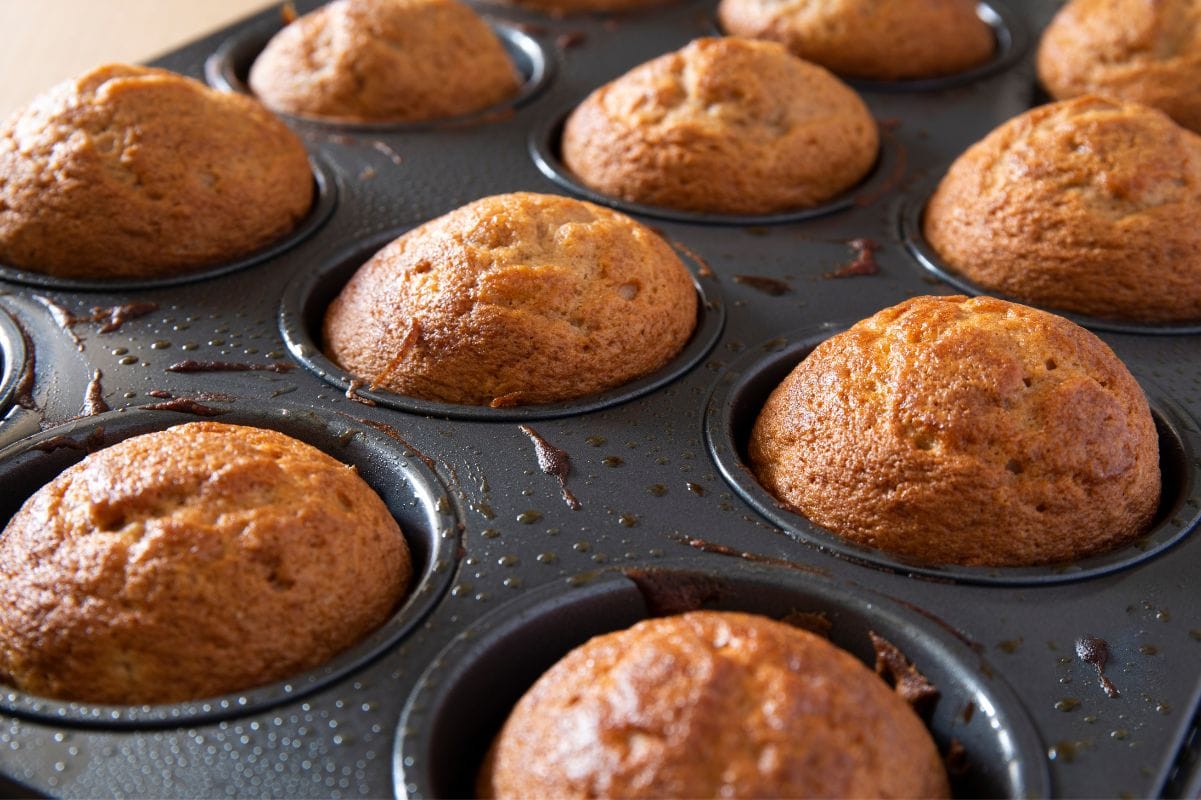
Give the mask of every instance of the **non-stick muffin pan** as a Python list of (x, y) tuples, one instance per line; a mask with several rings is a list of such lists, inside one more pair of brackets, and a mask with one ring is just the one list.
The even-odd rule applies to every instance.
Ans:
[[(411, 535), (418, 569), (413, 592), (384, 629), (331, 663), (283, 682), (234, 695), (165, 706), (103, 708), (0, 690), (0, 791), (72, 797), (366, 797), (459, 795), (471, 792), (480, 757), (510, 705), (543, 669), (588, 636), (693, 606), (823, 614), (835, 642), (871, 664), (867, 630), (882, 634), (903, 651), (942, 692), (928, 722), (940, 748), (957, 739), (968, 756), (953, 783), (957, 796), (1194, 796), (1201, 781), (1197, 699), (1201, 697), (1201, 608), (1194, 585), (1201, 546), (1195, 527), (1201, 511), (1201, 334), (1094, 325), (1147, 391), (1159, 434), (1165, 493), (1154, 528), (1142, 540), (1098, 559), (1016, 571), (913, 565), (846, 545), (774, 501), (745, 469), (745, 438), (765, 394), (821, 339), (907, 297), (964, 292), (923, 262), (912, 222), (950, 161), (998, 124), (1027, 109), (1036, 93), (1032, 49), (1058, 3), (992, 0), (980, 10), (1005, 46), (993, 65), (951, 82), (900, 86), (856, 85), (885, 133), (879, 163), (867, 182), (821, 213), (734, 220), (629, 209), (675, 246), (693, 275), (702, 307), (686, 350), (659, 373), (605, 395), (547, 408), (467, 409), (360, 390), (321, 350), (322, 308), (360, 263), (393, 237), (479, 197), (520, 190), (589, 197), (557, 164), (555, 131), (573, 103), (636, 65), (714, 31), (714, 0), (682, 0), (629, 14), (555, 17), (501, 5), (477, 6), (501, 34), (527, 82), (518, 100), (469, 119), (417, 126), (345, 126), (288, 118), (309, 149), (320, 191), (308, 230), (251, 262), (199, 272), (185, 282), (82, 286), (38, 281), (12, 269), (0, 274), (0, 504), (5, 520), (40, 485), (93, 449), (145, 431), (203, 418), (278, 428), (357, 466)], [(157, 64), (233, 91), (281, 16), (275, 7), (163, 57)]]

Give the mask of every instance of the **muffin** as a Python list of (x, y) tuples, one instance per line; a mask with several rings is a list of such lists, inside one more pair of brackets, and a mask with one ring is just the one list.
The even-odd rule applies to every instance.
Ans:
[(663, 367), (689, 339), (697, 317), (696, 289), (688, 271), (662, 238), (634, 220), (603, 207), (559, 196), (519, 193), (483, 198), (414, 229), (385, 247), (358, 270), (326, 312), (324, 342), (331, 359), (371, 387), (429, 400), (496, 407), (557, 402), (605, 391)]
[(1032, 109), (1002, 125), (957, 159), (929, 201), (924, 216), (924, 237), (952, 269), (988, 290), (1057, 309), (1113, 319), (1158, 323), (1201, 320), (1201, 137), (1174, 124), (1166, 115), (1137, 104), (1088, 96)]
[(824, 0), (820, 2), (794, 2), (790, 0), (722, 0), (717, 10), (720, 23), (727, 33), (780, 42), (800, 57), (823, 66), (842, 76), (879, 80), (935, 78), (969, 70), (991, 59), (997, 45), (991, 27), (977, 16), (975, 0)]
[(313, 198), (313, 178), (304, 146), (282, 123), (251, 98), (217, 92), (196, 81), (163, 70), (110, 64), (57, 86), (0, 125), (0, 263), (61, 278), (162, 278), (246, 256), (291, 231), (308, 214)]
[(593, 92), (567, 119), (562, 138), (562, 161), (584, 184), (602, 193), (629, 201), (689, 211), (732, 214), (763, 214), (817, 205), (852, 187), (870, 171), (878, 155), (878, 126), (857, 94), (825, 70), (794, 57), (778, 44), (727, 37), (697, 39), (682, 49), (647, 62)]
[(1041, 82), (1055, 99), (1067, 99), (1086, 94), (1098, 94), (1152, 106), (1168, 114), (1179, 124), (1201, 134), (1201, 0), (1072, 0), (1060, 10), (1042, 36), (1036, 64)]
[(1161, 494), (1157, 431), (1141, 389), (1112, 351), (1095, 335), (1056, 315), (989, 297), (918, 297), (884, 310), (823, 342), (773, 391), (755, 423), (747, 452), (760, 483), (785, 505), (849, 541), (914, 561), (975, 566), (1022, 566), (1074, 560), (1126, 544), (1149, 528)]
[(596, 637), (571, 652), (543, 675), (518, 703), (497, 738), (479, 779), (480, 796), (500, 798), (551, 797), (949, 797), (948, 781), (930, 734), (910, 707), (853, 656), (816, 635), (764, 617), (734, 612), (701, 611), (643, 621), (628, 629)]
[(515, 68), (494, 32), (469, 6), (456, 0), (337, 0), (294, 21), (274, 36), (251, 67), (249, 87), (270, 109), (298, 116), (348, 122), (404, 123), (451, 117), (485, 109), (516, 94), (520, 82)]
[(0, 539), (0, 680), (27, 693), (71, 702), (146, 704), (192, 700), (252, 688), (316, 667), (382, 624), (397, 608), (411, 577), (410, 557), (404, 537), (384, 503), (355, 471), (308, 445), (274, 431), (209, 422), (197, 422), (135, 437), (90, 455), (35, 493), (9, 522)]

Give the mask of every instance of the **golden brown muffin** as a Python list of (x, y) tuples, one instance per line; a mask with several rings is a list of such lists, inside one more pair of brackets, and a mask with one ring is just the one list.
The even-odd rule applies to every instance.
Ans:
[(562, 401), (608, 390), (663, 367), (687, 341), (697, 321), (696, 289), (688, 272), (671, 248), (654, 232), (622, 214), (588, 203), (554, 195), (515, 193), (480, 199), (419, 227), (395, 240), (359, 269), (327, 311), (324, 328), (325, 347), (335, 362), (373, 387), (429, 400), (498, 407)]
[(602, 193), (630, 201), (692, 211), (735, 214), (762, 214), (816, 205), (850, 188), (868, 173), (878, 157), (878, 126), (857, 94), (823, 68), (803, 62), (775, 44), (728, 37), (697, 39), (681, 50), (649, 61), (593, 92), (567, 119), (562, 140), (563, 163), (585, 184)]
[(498, 798), (701, 797), (948, 797), (949, 787), (941, 760), (928, 731), (910, 707), (853, 656), (816, 635), (761, 616), (731, 612), (704, 611), (643, 621), (628, 629), (596, 637), (570, 653), (544, 674), (517, 704), (498, 737), (479, 780), (481, 796)]
[(1036, 108), (1003, 124), (956, 160), (925, 208), (924, 236), (949, 266), (984, 288), (1039, 305), (1101, 317), (1149, 322), (1201, 321), (1201, 153), (1201, 137), (1175, 125), (1166, 115), (1140, 105), (1089, 96)]
[(382, 624), (395, 610), (409, 582), (412, 567), (405, 539), (384, 503), (354, 470), (308, 445), (274, 431), (209, 422), (196, 422), (132, 438), (88, 456), (35, 493), (9, 522), (0, 539), (0, 679), (25, 692), (63, 700), (123, 704), (160, 703), (204, 698), (262, 685), (317, 666)]
[(1037, 64), (1040, 80), (1054, 98), (1066, 99), (1086, 94), (1099, 94), (1152, 106), (1168, 114), (1179, 124), (1201, 134), (1201, 0), (1073, 0), (1061, 9), (1043, 34), (1038, 53)]
[(749, 445), (749, 457), (759, 481), (783, 503), (852, 542), (921, 562), (1000, 566), (1032, 565), (1077, 559), (1123, 545), (1147, 530), (1157, 507), (1160, 490), (1157, 431), (1141, 389), (1112, 351), (1095, 335), (1056, 315), (989, 297), (918, 297), (884, 310), (820, 344), (773, 392), (756, 421)]
[(311, 208), (314, 182), (304, 146), (282, 123), (251, 98), (217, 92), (196, 81), (164, 70), (110, 64), (57, 86), (0, 125), (0, 263), (63, 278), (150, 278), (171, 276), (250, 254), (292, 230)]
[(761, 0), (722, 0), (717, 10), (722, 29), (731, 34), (781, 42), (800, 57), (823, 66), (842, 76), (882, 80), (896, 80), (940, 77), (964, 71), (990, 60), (996, 48), (995, 38), (989, 25), (977, 16), (973, 0)]
[(518, 74), (497, 36), (470, 7), (456, 0), (337, 0), (298, 19), (275, 35), (251, 67), (249, 85), (270, 109), (294, 115), (346, 122), (414, 122), (449, 117), (482, 110), (516, 94), (519, 86)]

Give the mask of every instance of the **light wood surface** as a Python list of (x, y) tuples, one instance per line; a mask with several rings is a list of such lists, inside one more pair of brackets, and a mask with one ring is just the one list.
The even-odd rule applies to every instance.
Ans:
[(0, 0), (0, 26), (5, 44), (0, 49), (0, 119), (6, 116), (48, 87), (105, 62), (142, 62), (266, 6), (278, 4), (278, 0)]

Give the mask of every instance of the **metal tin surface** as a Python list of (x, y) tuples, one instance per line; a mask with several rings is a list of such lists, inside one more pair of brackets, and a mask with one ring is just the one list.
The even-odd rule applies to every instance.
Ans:
[[(256, 257), (172, 282), (112, 285), (61, 284), (0, 267), (0, 506), (5, 520), (30, 492), (93, 445), (196, 417), (161, 407), (165, 398), (191, 398), (226, 420), (279, 427), (357, 464), (416, 539), (423, 588), (382, 634), (324, 668), (278, 686), (174, 707), (92, 707), (0, 692), (0, 793), (87, 797), (413, 797), (469, 792), (481, 753), (509, 702), (572, 643), (654, 613), (646, 579), (713, 582), (725, 591), (697, 602), (779, 615), (799, 607), (831, 616), (834, 640), (867, 660), (863, 630), (886, 631), (945, 691), (930, 723), (940, 745), (959, 737), (968, 749), (972, 778), (955, 784), (959, 796), (1196, 796), (1201, 781), (1197, 718), (1201, 686), (1201, 606), (1194, 586), (1201, 545), (1193, 529), (1201, 513), (1201, 327), (1091, 326), (1129, 366), (1148, 393), (1160, 431), (1167, 488), (1157, 528), (1141, 542), (1097, 562), (1012, 572), (931, 569), (845, 549), (798, 516), (777, 508), (742, 468), (740, 450), (757, 401), (813, 345), (833, 332), (911, 296), (962, 291), (933, 266), (913, 225), (936, 179), (962, 150), (1037, 100), (1033, 45), (1059, 4), (1042, 0), (992, 0), (980, 9), (1004, 46), (993, 64), (946, 82), (855, 83), (886, 134), (876, 171), (862, 185), (819, 212), (735, 219), (623, 206), (661, 232), (686, 259), (704, 306), (689, 348), (663, 372), (603, 397), (542, 409), (468, 409), (360, 393), (319, 352), (320, 306), (373, 250), (402, 232), (485, 195), (521, 190), (583, 194), (557, 161), (555, 134), (566, 112), (591, 90), (638, 64), (714, 32), (714, 0), (683, 0), (632, 14), (554, 18), (499, 5), (477, 5), (501, 34), (527, 80), (518, 100), (474, 117), (417, 126), (346, 126), (287, 119), (309, 148), (321, 193), (305, 229)], [(236, 92), (253, 55), (280, 21), (274, 8), (163, 57), (155, 63)], [(1111, 698), (1075, 646), (1086, 635), (1104, 638), (1112, 655), (1106, 674), (1120, 692)], [(568, 454), (572, 508), (522, 425)], [(847, 275), (865, 240), (874, 243), (877, 271)], [(186, 359), (242, 367), (196, 372), (169, 369)]]

